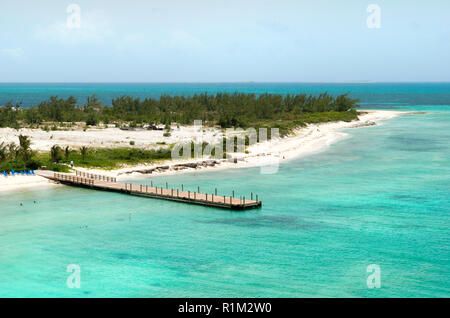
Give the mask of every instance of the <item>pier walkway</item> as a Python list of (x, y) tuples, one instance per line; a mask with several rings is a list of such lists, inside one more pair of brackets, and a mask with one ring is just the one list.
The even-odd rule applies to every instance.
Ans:
[(139, 185), (128, 183), (118, 183), (116, 178), (76, 171), (77, 174), (61, 173), (39, 170), (36, 174), (51, 180), (67, 185), (93, 189), (98, 190), (116, 192), (137, 196), (181, 202), (206, 206), (236, 210), (242, 210), (262, 207), (262, 202), (258, 200), (257, 194), (254, 201), (252, 192), (250, 200), (244, 197), (236, 198), (233, 196), (219, 196), (216, 191), (214, 194), (200, 193), (199, 188), (197, 192), (189, 191), (181, 191), (178, 189), (169, 189), (166, 183), (166, 188), (160, 187), (156, 187), (145, 185)]

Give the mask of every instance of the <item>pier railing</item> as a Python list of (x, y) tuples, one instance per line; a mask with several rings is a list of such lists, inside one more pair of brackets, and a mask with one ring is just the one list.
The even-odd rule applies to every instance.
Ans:
[(55, 172), (53, 178), (59, 181), (74, 183), (77, 183), (87, 185), (94, 185), (94, 180), (89, 178), (86, 178), (75, 175), (76, 176), (73, 175), (58, 173)]
[(197, 187), (197, 191), (184, 191), (184, 187), (182, 184), (182, 190), (176, 189), (169, 189), (167, 182), (165, 187), (159, 187), (151, 185), (139, 185), (128, 183), (117, 183), (116, 178), (80, 172), (73, 174), (58, 173), (54, 172), (53, 176), (43, 175), (48, 178), (69, 185), (87, 187), (99, 190), (120, 192), (132, 195), (155, 198), (163, 199), (182, 202), (198, 204), (202, 205), (240, 210), (258, 207), (262, 206), (262, 202), (258, 200), (258, 195), (255, 195), (255, 200), (252, 192), (249, 199), (244, 196), (235, 197), (233, 190), (231, 196), (222, 195), (218, 195), (217, 189), (212, 193), (200, 193), (200, 187)]
[(102, 175), (94, 174), (81, 171), (75, 170), (76, 176), (87, 178), (95, 180), (110, 182), (117, 182), (116, 178)]

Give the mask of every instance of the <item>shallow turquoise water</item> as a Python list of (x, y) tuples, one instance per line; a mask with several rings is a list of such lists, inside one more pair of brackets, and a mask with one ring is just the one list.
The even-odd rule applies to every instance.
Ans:
[[(229, 194), (233, 189), (248, 197), (251, 191), (259, 193), (264, 208), (244, 213), (72, 188), (62, 188), (0, 195), (0, 296), (111, 297), (412, 297), (450, 297), (450, 114), (444, 105), (427, 114), (410, 114), (390, 120), (379, 126), (348, 130), (349, 136), (320, 154), (283, 162), (278, 173), (271, 175), (261, 175), (258, 168), (232, 170), (210, 173), (199, 173), (140, 180), (139, 183), (169, 183), (173, 188), (182, 184), (194, 190), (198, 184), (202, 191), (212, 192), (217, 185), (220, 193)], [(381, 289), (369, 289), (366, 284), (368, 264), (378, 264), (381, 269)], [(66, 286), (68, 264), (78, 264), (81, 268), (81, 289), (71, 289)], [(419, 109), (432, 108), (421, 105), (407, 108)]]

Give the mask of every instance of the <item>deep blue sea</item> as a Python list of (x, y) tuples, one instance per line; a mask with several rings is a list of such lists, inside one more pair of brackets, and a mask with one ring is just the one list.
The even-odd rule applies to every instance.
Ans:
[[(0, 194), (0, 296), (9, 297), (450, 297), (450, 84), (274, 84), (241, 83), (235, 84), (0, 84), (0, 105), (8, 100), (22, 100), (25, 106), (33, 105), (52, 95), (66, 96), (73, 95), (81, 100), (95, 92), (106, 105), (116, 96), (157, 97), (163, 94), (192, 94), (197, 92), (314, 93), (325, 91), (335, 94), (348, 92), (367, 108), (426, 111), (426, 114), (408, 114), (386, 121), (377, 126), (345, 130), (350, 135), (320, 153), (283, 162), (277, 174), (261, 175), (259, 167), (132, 180), (142, 184), (153, 182), (162, 186), (166, 181), (173, 187), (183, 185), (193, 190), (199, 185), (203, 191), (213, 192), (216, 186), (222, 194), (230, 194), (232, 190), (247, 196), (252, 192), (258, 193), (264, 205), (260, 210), (238, 212), (73, 188), (38, 189)], [(69, 263), (80, 266), (81, 288), (69, 288), (66, 283)], [(380, 288), (369, 288), (367, 267), (373, 264), (379, 266)]]

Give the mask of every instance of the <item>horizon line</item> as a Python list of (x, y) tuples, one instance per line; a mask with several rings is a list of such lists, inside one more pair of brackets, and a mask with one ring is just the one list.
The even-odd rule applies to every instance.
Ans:
[(361, 80), (359, 81), (212, 81), (208, 82), (198, 81), (165, 81), (157, 82), (151, 81), (147, 82), (143, 81), (126, 81), (122, 82), (116, 81), (76, 81), (72, 82), (68, 81), (48, 81), (36, 82), (32, 81), (28, 82), (6, 82), (0, 81), (0, 84), (252, 84), (250, 83), (259, 84), (387, 84), (416, 83), (420, 84), (427, 83), (450, 83), (450, 80), (446, 81), (368, 81)]

